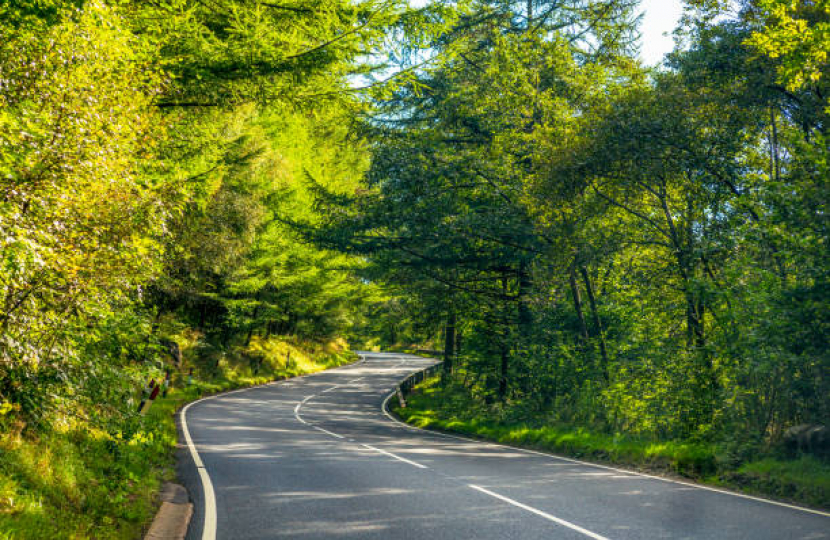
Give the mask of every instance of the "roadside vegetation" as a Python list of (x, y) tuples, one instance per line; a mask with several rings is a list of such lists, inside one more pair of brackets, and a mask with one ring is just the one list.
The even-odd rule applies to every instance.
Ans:
[[(376, 285), (355, 277), (363, 261), (307, 244), (285, 223), (287, 218), (315, 219), (308, 178), (337, 192), (353, 192), (367, 164), (366, 150), (350, 125), (362, 105), (344, 89), (348, 78), (372, 73), (376, 66), (358, 60), (359, 52), (374, 47), (404, 11), (392, 1), (379, 11), (347, 1), (327, 1), (321, 10), (286, 11), (241, 0), (206, 4), (186, 1), (22, 0), (0, 4), (0, 538), (138, 538), (158, 506), (153, 494), (162, 480), (173, 476), (174, 409), (200, 395), (318, 370), (350, 359), (346, 339), (359, 344), (363, 305), (386, 297)], [(170, 391), (142, 415), (138, 406), (166, 381)], [(372, 23), (353, 30), (371, 11)], [(321, 49), (320, 41), (347, 33)]]
[(830, 155), (830, 40), (827, 3), (744, 0), (739, 2), (689, 1), (677, 35), (679, 44), (658, 69), (641, 66), (634, 55), (637, 1), (610, 0), (601, 2), (472, 2), (478, 9), (456, 11), (435, 51), (444, 62), (418, 74), (418, 85), (404, 86), (381, 102), (371, 135), (373, 155), (363, 190), (344, 197), (319, 189), (321, 219), (306, 233), (324, 246), (365, 255), (372, 273), (403, 291), (376, 320), (381, 343), (442, 343), (445, 386), (417, 411), (421, 420), (506, 440), (543, 440), (546, 448), (640, 464), (825, 505), (830, 441), (830, 226), (827, 210)]
[[(346, 349), (344, 342), (315, 343), (297, 340), (257, 339), (248, 347), (229, 351), (214, 368), (211, 360), (191, 354), (199, 341), (194, 340), (184, 354), (184, 371), (177, 374), (168, 393), (156, 398), (144, 414), (131, 416), (120, 423), (118, 431), (108, 432), (81, 418), (71, 418), (41, 430), (36, 435), (15, 433), (2, 438), (0, 448), (0, 539), (11, 540), (35, 538), (70, 539), (90, 538), (103, 539), (141, 538), (158, 507), (157, 493), (162, 481), (175, 481), (174, 461), (177, 438), (175, 414), (184, 404), (207, 395), (236, 388), (256, 385), (331, 368), (356, 360), (357, 356)], [(257, 358), (253, 369), (250, 354)], [(189, 378), (191, 367), (196, 375)]]
[(418, 427), (458, 434), (509, 445), (538, 450), (603, 464), (622, 466), (648, 473), (683, 479), (830, 510), (830, 464), (811, 455), (794, 455), (783, 448), (770, 448), (746, 461), (736, 460), (728, 443), (713, 443), (678, 440), (666, 440), (622, 434), (611, 434), (578, 426), (558, 424), (554, 419), (528, 411), (516, 404), (490, 407), (471, 398), (464, 388), (457, 385), (441, 385), (441, 377), (434, 377), (417, 386), (406, 398), (407, 407), (401, 407), (394, 399), (389, 402), (391, 411), (404, 421)]

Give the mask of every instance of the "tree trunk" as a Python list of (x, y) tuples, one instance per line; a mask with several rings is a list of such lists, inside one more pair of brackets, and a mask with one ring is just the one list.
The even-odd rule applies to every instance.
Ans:
[(518, 290), (517, 294), (518, 310), (518, 327), (520, 340), (524, 342), (529, 339), (532, 326), (532, 313), (528, 304), (528, 300), (531, 283), (526, 262), (521, 262), (519, 266), (518, 275)]
[[(506, 397), (508, 385), (509, 357), (508, 336), (509, 338), (509, 322), (505, 321), (502, 327), (502, 334), (499, 345), (501, 355), (500, 364), (499, 377), (498, 396), (503, 403)], [(505, 296), (507, 296), (508, 290), (508, 274), (502, 275), (502, 289)]]
[(249, 346), (255, 327), (255, 322), (257, 317), (259, 313), (260, 307), (258, 304), (253, 311), (251, 316), (252, 320), (247, 334), (245, 343), (245, 347)]
[(506, 341), (504, 339), (500, 346), (501, 350), (501, 355), (500, 372), (498, 392), (499, 399), (503, 402), (506, 398), (508, 382), (509, 357), (509, 353)]
[(390, 327), (389, 335), (390, 339), (390, 346), (394, 346), (397, 342), (397, 328), (395, 324), (393, 323)]
[(200, 330), (204, 330), (206, 319), (206, 314), (207, 310), (206, 303), (203, 299), (200, 299), (200, 303), (199, 320), (197, 328)]
[(780, 178), (780, 164), (779, 153), (778, 134), (775, 111), (773, 107), (770, 107), (771, 131), (771, 149), (770, 147), (771, 155), (771, 178), (777, 182)]
[(456, 314), (454, 310), (451, 310), (448, 314), (445, 328), (444, 357), (444, 364), (443, 369), (445, 377), (451, 375), (453, 370), (453, 366), (456, 343)]
[(580, 334), (583, 342), (587, 343), (589, 336), (587, 326), (583, 312), (581, 298), (577, 283), (574, 265), (572, 265), (569, 270), (569, 281), (571, 289), (574, 305), (580, 325)]
[(580, 270), (582, 276), (585, 284), (591, 310), (593, 322), (597, 338), (598, 337), (601, 355), (601, 363), (600, 368), (606, 383), (609, 381), (608, 363), (608, 357), (602, 324), (597, 309), (595, 296), (593, 288), (592, 282), (586, 268), (583, 265)]

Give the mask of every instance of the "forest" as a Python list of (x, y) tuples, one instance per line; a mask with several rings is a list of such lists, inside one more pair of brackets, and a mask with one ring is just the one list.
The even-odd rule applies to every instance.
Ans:
[[(47, 521), (37, 508), (53, 506), (76, 520), (68, 537), (131, 537), (141, 528), (160, 478), (169, 474), (176, 427), (140, 410), (145, 382), (167, 380), (179, 404), (204, 392), (286, 375), (302, 354), (326, 363), (346, 361), (349, 349), (442, 349), (444, 373), (431, 395), (468, 416), (510, 425), (557, 426), (613, 437), (691, 444), (713, 449), (694, 466), (697, 476), (735, 469), (756, 459), (797, 459), (820, 484), (809, 496), (790, 490), (777, 493), (826, 505), (830, 481), (827, 428), (830, 424), (830, 219), (830, 3), (826, 0), (687, 0), (673, 51), (658, 68), (639, 61), (640, 0), (142, 0), (14, 0), (0, 5), (0, 539), (24, 537)], [(819, 434), (807, 441), (792, 439), (806, 425)]]

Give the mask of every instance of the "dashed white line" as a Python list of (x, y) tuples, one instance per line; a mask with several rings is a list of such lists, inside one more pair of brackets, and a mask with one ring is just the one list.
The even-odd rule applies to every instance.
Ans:
[[(264, 386), (279, 385), (283, 381), (274, 381), (263, 385), (240, 389), (211, 396), (191, 402), (181, 409), (180, 418), (182, 429), (188, 448), (198, 472), (203, 489), (205, 510), (202, 532), (202, 540), (216, 540), (217, 517), (215, 494), (210, 477), (202, 460), (193, 442), (187, 425), (186, 416), (187, 410), (193, 405), (202, 401), (250, 390)], [(362, 364), (366, 359), (365, 355), (360, 355), (360, 360), (353, 364), (325, 370), (329, 372)], [(301, 403), (294, 409), (295, 415), (300, 422), (307, 424), (298, 414)], [(316, 373), (293, 377), (294, 380), (316, 375)]]
[(366, 377), (361, 377), (354, 379), (347, 381), (347, 383), (337, 384), (336, 384), (327, 389), (323, 391), (319, 393), (327, 393), (337, 389), (347, 384), (351, 384), (355, 383), (364, 379)]
[(740, 498), (826, 517), (830, 517), (830, 512), (810, 508), (718, 488), (650, 474), (638, 472), (566, 457), (560, 455), (538, 451), (461, 436), (444, 433), (430, 429), (413, 426), (393, 417), (389, 411), (388, 404), (395, 395), (395, 392), (388, 394), (382, 405), (382, 412), (388, 419), (399, 426), (410, 430), (424, 432), (439, 437), (475, 443), (480, 445), (506, 449), (586, 466), (594, 468), (612, 471), (627, 475), (651, 479)]
[(419, 463), (412, 461), (397, 455), (389, 452), (370, 445), (365, 444), (361, 444), (361, 446), (379, 453), (416, 467), (423, 469), (427, 469), (428, 467)]
[(318, 426), (311, 426), (315, 429), (329, 435), (333, 436), (337, 438), (344, 439), (345, 437), (336, 433), (327, 430)]
[[(338, 434), (312, 424), (303, 419), (300, 413), (302, 406), (319, 394), (313, 394), (306, 397), (295, 406), (294, 411), (295, 418), (302, 423), (310, 426), (314, 429), (321, 432), (340, 439), (346, 439), (343, 435)], [(403, 462), (422, 469), (427, 469), (428, 467), (419, 463), (407, 459), (384, 450), (365, 444), (361, 444), (360, 446)], [(364, 376), (347, 381), (346, 383), (335, 385), (319, 393), (321, 394), (332, 391), (342, 386), (355, 383), (365, 378)], [(354, 442), (353, 438), (348, 441)], [(401, 363), (405, 361), (402, 358)]]
[(299, 414), (299, 413), (302, 403), (298, 403), (294, 409), (294, 415), (297, 420), (303, 424), (308, 425), (308, 422), (305, 421)]
[(537, 509), (476, 485), (469, 484), (468, 487), (483, 493), (507, 503), (532, 513), (578, 532), (595, 540), (609, 540), (608, 538), (600, 535), (567, 521)]
[[(199, 475), (203, 490), (205, 510), (202, 532), (202, 540), (215, 540), (216, 536), (217, 521), (216, 502), (214, 490), (210, 477), (191, 437), (186, 419), (186, 413), (191, 406), (202, 401), (248, 391), (260, 386), (239, 389), (194, 401), (182, 408), (180, 415), (182, 430), (189, 450)], [(372, 450), (420, 468), (428, 468), (425, 466), (368, 445), (361, 445)], [(311, 425), (299, 415), (301, 406), (317, 395), (309, 395), (294, 407), (294, 416), (300, 422), (306, 425)], [(343, 439), (343, 436), (316, 426), (311, 426), (318, 430), (335, 437)], [(360, 359), (357, 363), (342, 367), (351, 367), (362, 363), (367, 359), (362, 354)], [(350, 380), (347, 384), (355, 383), (365, 378), (365, 376)], [(275, 381), (261, 386), (279, 385), (283, 381)], [(317, 374), (293, 377), (294, 381)], [(327, 390), (333, 390), (341, 385), (337, 385)], [(334, 368), (326, 371), (334, 371), (342, 368)], [(404, 362), (402, 358), (399, 366)]]

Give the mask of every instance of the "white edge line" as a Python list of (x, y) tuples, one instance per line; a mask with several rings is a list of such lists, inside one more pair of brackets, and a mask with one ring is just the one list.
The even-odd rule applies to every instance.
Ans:
[(558, 524), (576, 531), (595, 540), (609, 540), (608, 538), (592, 532), (579, 526), (557, 517), (499, 494), (476, 485), (468, 484), (468, 487), (503, 501), (554, 522)]
[(546, 457), (625, 474), (642, 477), (709, 491), (741, 498), (813, 514), (825, 517), (830, 517), (830, 512), (795, 505), (709, 486), (623, 469), (566, 457), (555, 454), (538, 451), (472, 438), (440, 432), (426, 428), (417, 427), (406, 423), (394, 417), (389, 411), (388, 403), (397, 393), (393, 391), (384, 400), (382, 406), (382, 412), (389, 420), (407, 429), (429, 433), (441, 437), (476, 443), (482, 445), (508, 449), (524, 453)]
[(190, 435), (186, 420), (186, 413), (190, 406), (203, 400), (201, 399), (188, 404), (181, 410), (180, 415), (183, 433), (191, 455), (198, 471), (204, 494), (204, 500), (205, 508), (202, 532), (202, 540), (215, 540), (216, 536), (216, 507), (215, 496), (212, 483)]
[(428, 467), (424, 465), (407, 459), (397, 455), (381, 449), (375, 447), (367, 444), (361, 444), (361, 446), (379, 453), (395, 459), (422, 469), (427, 469)]
[[(365, 355), (358, 354), (359, 360), (353, 363), (304, 375), (301, 375), (278, 381), (273, 381), (263, 384), (213, 395), (190, 402), (180, 410), (180, 417), (183, 434), (192, 458), (199, 474), (204, 495), (205, 509), (202, 536), (202, 540), (215, 540), (217, 523), (215, 493), (208, 473), (191, 438), (186, 419), (186, 412), (194, 404), (207, 400), (261, 387), (275, 385), (288, 381), (309, 377), (344, 368), (352, 367), (363, 363), (366, 359)], [(294, 411), (296, 416), (300, 404)], [(306, 422), (297, 416), (302, 423)]]

